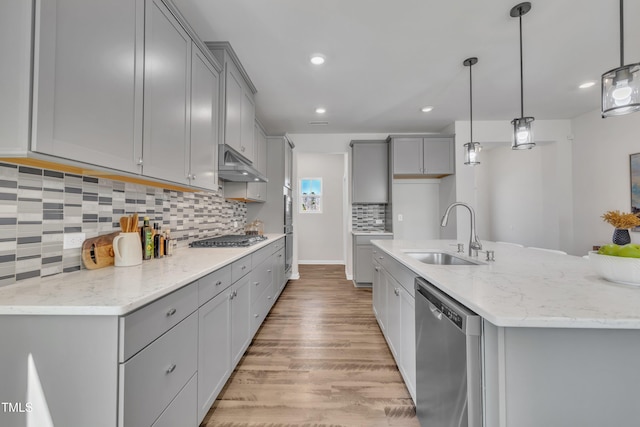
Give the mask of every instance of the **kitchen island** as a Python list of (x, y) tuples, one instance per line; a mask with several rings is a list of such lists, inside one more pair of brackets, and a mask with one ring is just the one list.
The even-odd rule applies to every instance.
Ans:
[[(433, 240), (429, 241), (373, 241), (383, 264), (390, 258), (396, 263), (388, 267), (397, 275), (407, 294), (414, 295), (414, 289), (406, 286), (411, 275), (422, 277), (446, 294), (482, 317), (482, 390), (483, 426), (493, 427), (637, 425), (640, 416), (636, 396), (640, 395), (640, 287), (616, 284), (600, 278), (591, 269), (588, 259), (483, 241), (484, 249), (495, 251), (495, 261), (486, 261), (483, 253), (477, 259), (456, 253), (456, 241)], [(430, 250), (449, 253), (484, 264), (477, 265), (432, 265), (423, 263), (406, 253)], [(376, 286), (374, 282), (374, 312), (376, 301)], [(402, 347), (396, 351), (402, 356)]]
[(0, 349), (0, 401), (7, 403), (0, 412), (0, 426), (30, 426), (197, 426), (211, 406), (286, 284), (283, 234), (268, 234), (267, 239), (248, 247), (236, 248), (180, 248), (173, 256), (147, 261), (132, 267), (110, 267), (26, 280), (0, 289), (0, 339), (4, 344)]

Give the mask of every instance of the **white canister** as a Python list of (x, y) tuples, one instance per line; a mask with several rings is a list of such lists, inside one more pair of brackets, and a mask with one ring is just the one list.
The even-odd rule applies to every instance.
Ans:
[(129, 232), (125, 233), (123, 232), (116, 236), (113, 241), (114, 261), (115, 266), (134, 266), (142, 263), (142, 249), (140, 237), (140, 234), (136, 232)]

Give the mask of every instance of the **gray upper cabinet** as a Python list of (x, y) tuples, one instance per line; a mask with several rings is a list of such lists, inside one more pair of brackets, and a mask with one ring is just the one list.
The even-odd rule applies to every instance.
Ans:
[(140, 0), (84, 1), (57, 0), (39, 2), (35, 10), (37, 27), (34, 49), (33, 115), (31, 150), (41, 153), (133, 173), (141, 172), (138, 163), (142, 153), (142, 108), (144, 28), (144, 2)]
[(350, 145), (352, 149), (352, 203), (388, 203), (389, 168), (388, 153), (388, 142), (381, 140), (379, 141), (352, 141)]
[[(265, 176), (267, 176), (267, 138), (265, 132), (259, 122), (255, 121), (254, 136), (254, 167)], [(247, 198), (257, 201), (261, 201), (263, 202), (267, 200), (267, 182), (249, 182), (247, 185)]]
[(189, 184), (188, 173), (189, 169), (188, 144), (190, 140), (190, 122), (191, 39), (186, 32), (161, 0), (147, 0), (146, 10), (145, 39), (144, 129), (143, 148), (143, 173), (148, 176), (185, 184)]
[(191, 80), (190, 155), (190, 170), (189, 177), (191, 185), (217, 191), (218, 186), (217, 177), (218, 121), (219, 79), (219, 73), (197, 46), (193, 45), (192, 50)]
[(293, 144), (285, 136), (284, 157), (284, 186), (290, 189), (293, 189), (292, 177), (293, 165)]
[(223, 129), (221, 131), (221, 143), (225, 143), (251, 162), (254, 162), (254, 136), (255, 104), (254, 95), (257, 91), (232, 48), (228, 42), (206, 42), (207, 46), (224, 67), (221, 95), (221, 109)]
[(391, 135), (388, 140), (392, 144), (393, 160), (393, 175), (423, 175), (426, 177), (440, 177), (453, 174), (455, 173), (454, 157), (454, 137), (451, 135), (445, 135), (432, 134), (428, 135), (397, 136)]

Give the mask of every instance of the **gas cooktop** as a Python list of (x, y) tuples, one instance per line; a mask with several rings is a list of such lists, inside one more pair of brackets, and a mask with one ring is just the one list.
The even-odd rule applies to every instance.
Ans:
[(263, 235), (228, 235), (194, 241), (189, 244), (190, 247), (243, 247), (250, 246), (259, 242), (267, 239), (267, 237)]

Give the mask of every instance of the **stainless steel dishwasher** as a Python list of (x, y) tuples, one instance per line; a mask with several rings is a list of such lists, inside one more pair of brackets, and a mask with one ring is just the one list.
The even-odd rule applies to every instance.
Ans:
[(415, 284), (416, 350), (416, 410), (421, 427), (482, 427), (481, 350), (481, 320), (479, 316), (446, 295), (422, 278), (416, 278)]

